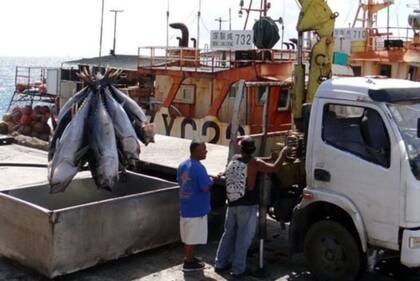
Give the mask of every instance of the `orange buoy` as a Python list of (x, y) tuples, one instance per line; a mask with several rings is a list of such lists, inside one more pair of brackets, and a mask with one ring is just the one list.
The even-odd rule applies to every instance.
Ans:
[(42, 84), (38, 87), (38, 91), (39, 91), (41, 95), (43, 95), (47, 94), (47, 88), (46, 84)]
[(21, 83), (17, 83), (16, 86), (16, 91), (21, 92), (23, 92), (26, 88), (25, 84)]

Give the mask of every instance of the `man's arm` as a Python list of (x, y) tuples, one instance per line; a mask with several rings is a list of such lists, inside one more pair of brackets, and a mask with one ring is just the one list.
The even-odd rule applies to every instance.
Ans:
[(270, 162), (270, 163), (275, 161), (276, 160), (278, 155), (276, 153), (272, 152), (273, 153), (269, 156), (265, 157), (259, 157), (257, 158), (266, 162)]
[(278, 171), (279, 169), (286, 157), (286, 155), (289, 150), (289, 149), (286, 145), (280, 152), (278, 157), (274, 163), (268, 163), (258, 158), (256, 160), (256, 170), (259, 172), (268, 173), (272, 173)]
[(198, 171), (197, 177), (200, 189), (203, 192), (209, 192), (211, 187), (213, 184), (213, 182), (209, 176), (203, 165)]

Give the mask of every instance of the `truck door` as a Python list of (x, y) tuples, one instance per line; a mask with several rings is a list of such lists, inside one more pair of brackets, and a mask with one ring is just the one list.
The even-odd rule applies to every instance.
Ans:
[(345, 103), (322, 100), (319, 104), (317, 119), (313, 134), (313, 144), (312, 151), (310, 183), (314, 188), (320, 188), (344, 197), (352, 201), (360, 212), (367, 231), (369, 242), (374, 245), (387, 247), (398, 250), (399, 207), (400, 165), (398, 147), (390, 126), (382, 111), (375, 105), (368, 105), (364, 103), (351, 102)]

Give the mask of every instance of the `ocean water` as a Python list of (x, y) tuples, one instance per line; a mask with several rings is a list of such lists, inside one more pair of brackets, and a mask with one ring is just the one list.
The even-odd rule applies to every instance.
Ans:
[[(62, 62), (70, 60), (70, 58), (66, 57), (0, 57), (0, 118), (6, 111), (12, 96), (15, 89), (15, 80), (16, 66), (29, 66), (52, 67), (59, 67)], [(34, 73), (35, 76), (40, 74)], [(34, 78), (36, 80), (40, 80), (35, 77)]]

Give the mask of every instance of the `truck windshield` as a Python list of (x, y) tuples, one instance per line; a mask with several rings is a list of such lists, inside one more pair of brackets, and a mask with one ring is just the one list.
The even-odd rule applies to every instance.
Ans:
[(417, 137), (417, 119), (420, 118), (420, 102), (410, 102), (408, 103), (399, 103), (389, 104), (388, 106), (395, 120), (398, 125), (406, 146), (412, 171), (417, 179), (420, 180), (420, 138)]

